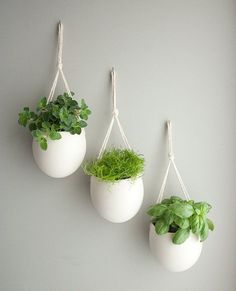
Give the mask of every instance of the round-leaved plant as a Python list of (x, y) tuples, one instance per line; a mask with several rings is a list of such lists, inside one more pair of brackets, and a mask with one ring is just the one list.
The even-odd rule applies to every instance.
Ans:
[[(68, 93), (64, 93), (63, 95), (59, 95), (56, 99), (47, 103), (46, 97), (42, 97), (38, 103), (35, 111), (30, 111), (29, 107), (25, 107), (19, 114), (18, 123), (24, 127), (28, 127), (33, 137), (39, 144), (42, 149), (45, 150), (47, 149), (47, 139), (56, 140), (61, 138), (60, 132), (69, 132), (72, 134), (80, 134), (83, 128), (87, 126), (87, 122), (88, 116), (91, 112), (83, 99), (78, 103), (74, 98), (70, 97)], [(72, 91), (71, 93), (72, 97), (74, 94)]]

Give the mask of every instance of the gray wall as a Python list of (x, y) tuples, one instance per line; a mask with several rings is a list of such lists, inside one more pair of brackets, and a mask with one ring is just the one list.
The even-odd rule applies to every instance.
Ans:
[[(0, 221), (0, 291), (113, 291), (174, 290), (231, 291), (236, 290), (235, 269), (236, 265), (235, 194), (235, 137), (236, 125), (235, 121), (236, 33), (236, 1), (230, 0), (161, 0), (130, 1), (120, 0), (74, 0), (68, 1), (0, 0), (0, 145), (1, 162)], [(81, 170), (66, 179), (53, 179), (46, 176), (36, 166), (31, 155), (31, 138), (28, 132), (17, 125), (18, 112), (25, 104), (34, 107), (39, 97), (48, 94), (55, 68), (56, 23), (61, 18), (65, 26), (64, 68), (72, 90), (85, 97), (93, 112), (87, 130), (87, 158), (97, 155), (110, 118), (111, 102), (110, 98), (109, 69), (114, 65), (118, 72), (118, 102), (120, 117), (130, 141), (134, 148), (146, 156), (145, 197), (141, 211), (132, 221), (118, 225), (109, 223), (98, 216), (91, 204), (89, 194), (89, 180)], [(163, 124), (168, 117), (173, 121), (176, 160), (193, 199), (206, 200), (214, 205), (211, 216), (216, 224), (216, 230), (206, 242), (199, 262), (188, 272), (177, 274), (169, 273), (158, 264), (150, 253), (148, 245), (148, 218), (145, 212), (149, 204), (153, 203), (158, 193), (167, 162), (166, 137)], [(175, 179), (170, 179), (166, 194), (179, 194), (180, 190)], [(121, 143), (116, 130), (113, 142)]]

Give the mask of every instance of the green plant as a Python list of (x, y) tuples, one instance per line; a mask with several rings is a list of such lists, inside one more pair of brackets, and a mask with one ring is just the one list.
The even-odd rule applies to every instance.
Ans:
[[(86, 120), (88, 119), (88, 115), (92, 113), (91, 112), (83, 99), (82, 98), (79, 105), (77, 101), (70, 97), (68, 93), (64, 93), (63, 95), (59, 95), (55, 100), (48, 103), (46, 97), (42, 97), (38, 103), (35, 111), (30, 111), (29, 107), (25, 107), (19, 114), (18, 123), (23, 126), (28, 127), (33, 137), (39, 144), (42, 149), (45, 150), (47, 149), (47, 138), (53, 140), (57, 140), (61, 138), (60, 132), (69, 132), (72, 134), (81, 134), (81, 129), (87, 126)], [(74, 94), (72, 91), (71, 93), (72, 97)]]
[(211, 208), (211, 205), (205, 202), (195, 202), (192, 200), (183, 200), (179, 197), (175, 196), (171, 196), (169, 199), (165, 199), (160, 203), (153, 205), (148, 209), (147, 214), (152, 217), (152, 222), (155, 226), (156, 233), (160, 236), (169, 232), (174, 233), (172, 240), (173, 244), (182, 244), (189, 236), (191, 232), (199, 236), (201, 241), (206, 240), (208, 236), (209, 230), (214, 231), (214, 225), (212, 221), (206, 217)]
[(124, 179), (135, 179), (143, 173), (144, 167), (144, 157), (136, 153), (132, 150), (126, 149), (117, 149), (113, 148), (108, 151), (105, 151), (101, 158), (93, 161), (87, 162), (84, 166), (84, 172), (90, 176), (94, 176), (103, 181), (113, 182)]

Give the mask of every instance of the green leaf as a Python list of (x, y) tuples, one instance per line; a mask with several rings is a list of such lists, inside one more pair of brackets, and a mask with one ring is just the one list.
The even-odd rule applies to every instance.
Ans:
[(169, 209), (168, 209), (164, 212), (163, 217), (164, 222), (168, 225), (171, 225), (172, 224), (174, 220), (174, 216), (173, 212)]
[(87, 107), (87, 106), (84, 99), (81, 99), (80, 105), (81, 109), (86, 109)]
[(41, 138), (43, 134), (41, 131), (42, 130), (37, 129), (35, 130), (33, 130), (32, 133), (33, 137), (36, 138)]
[(46, 138), (41, 138), (40, 142), (40, 146), (42, 150), (46, 150), (47, 148), (47, 142)]
[(58, 140), (61, 139), (61, 134), (60, 133), (55, 131), (51, 131), (49, 135), (50, 139), (54, 140)]
[(59, 106), (55, 104), (52, 104), (52, 114), (54, 117), (59, 118)]
[(187, 202), (183, 203), (175, 202), (177, 203), (174, 203), (172, 208), (174, 213), (178, 216), (182, 218), (189, 218), (194, 212), (193, 207), (189, 204)]
[(205, 202), (196, 202), (198, 203), (194, 203), (194, 206), (193, 204), (195, 210), (197, 214), (202, 215), (203, 215), (203, 216), (207, 214), (211, 208), (210, 204), (209, 204)]
[(70, 107), (74, 108), (78, 108), (78, 102), (76, 100), (72, 100), (70, 103)]
[(23, 126), (26, 127), (28, 120), (27, 116), (21, 113), (19, 113), (19, 116), (18, 123)]
[(32, 131), (37, 129), (37, 127), (35, 123), (30, 123), (29, 126), (29, 130)]
[(209, 228), (212, 232), (214, 229), (214, 225), (212, 221), (208, 218), (206, 220)]
[(201, 224), (200, 217), (198, 215), (194, 215), (191, 219), (191, 228), (193, 233), (197, 233), (200, 232), (201, 226), (200, 228)]
[(189, 219), (185, 218), (182, 218), (178, 216), (175, 216), (174, 220), (175, 222), (180, 228), (185, 229), (189, 227), (190, 223), (189, 224)]
[(175, 244), (181, 244), (185, 242), (189, 236), (190, 234), (190, 229), (188, 228), (184, 229), (181, 229), (177, 230), (177, 232), (173, 235), (172, 242)]
[(38, 103), (37, 105), (37, 109), (38, 111), (41, 110), (46, 107), (47, 103), (47, 101), (46, 97), (42, 97)]
[(87, 126), (87, 123), (83, 120), (79, 120), (78, 123), (81, 128), (83, 128)]
[(148, 209), (147, 213), (148, 215), (153, 216), (160, 217), (162, 214), (163, 216), (163, 214), (167, 208), (167, 206), (162, 204), (157, 204), (152, 206)]
[(161, 235), (166, 234), (169, 230), (169, 225), (164, 222), (166, 221), (162, 220), (158, 220), (155, 225), (155, 230), (157, 234)]
[(82, 130), (81, 129), (80, 127), (75, 127), (69, 132), (72, 134), (80, 134)]
[(177, 202), (182, 202), (183, 200), (183, 199), (177, 196), (171, 196), (170, 199), (172, 203)]
[(195, 209), (196, 214), (199, 215), (201, 214), (201, 210), (199, 209)]
[(188, 200), (187, 203), (193, 206), (194, 204), (194, 200)]
[(203, 241), (207, 239), (209, 233), (209, 229), (207, 221), (204, 221), (203, 225), (200, 231), (200, 237), (201, 241)]
[(45, 122), (49, 121), (51, 113), (52, 112), (43, 112), (42, 114), (42, 118)]
[(169, 205), (172, 203), (171, 200), (172, 199), (165, 199), (161, 201), (162, 204)]
[(51, 130), (50, 129), (51, 126), (49, 122), (42, 122), (42, 127), (47, 130)]
[(19, 116), (18, 123), (23, 126), (26, 127), (26, 126), (29, 121), (31, 117), (29, 110), (28, 106), (27, 108), (26, 106), (23, 111), (19, 113)]
[(87, 115), (90, 115), (92, 113), (90, 109), (86, 108), (86, 109), (85, 111)]

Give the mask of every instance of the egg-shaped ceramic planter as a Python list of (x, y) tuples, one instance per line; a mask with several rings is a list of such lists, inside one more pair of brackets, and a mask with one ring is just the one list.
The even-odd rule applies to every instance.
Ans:
[(140, 208), (143, 202), (144, 190), (142, 178), (140, 177), (134, 180), (128, 179), (121, 180), (116, 182), (106, 182), (98, 180), (95, 176), (91, 176), (90, 187), (91, 199), (94, 206), (100, 215), (107, 220), (114, 223), (121, 223), (129, 220), (136, 215)]
[(78, 169), (82, 162), (84, 158), (86, 151), (86, 143), (85, 132), (83, 129), (80, 135), (76, 134), (73, 135), (68, 132), (60, 132), (62, 139), (56, 140), (47, 139), (47, 150), (42, 150), (37, 142), (33, 139), (32, 147), (33, 155), (36, 163), (41, 170), (46, 174), (51, 177), (56, 178), (61, 178), (66, 177), (74, 173)]
[(192, 267), (198, 260), (201, 253), (202, 248), (202, 244), (203, 244), (195, 234), (191, 233), (188, 239), (184, 243), (177, 245), (172, 242), (173, 233), (169, 233), (162, 235), (158, 235), (155, 230), (155, 226), (152, 224), (150, 224), (149, 238), (149, 242), (151, 251), (158, 260), (164, 267), (170, 271), (175, 272), (181, 272), (186, 270)]

